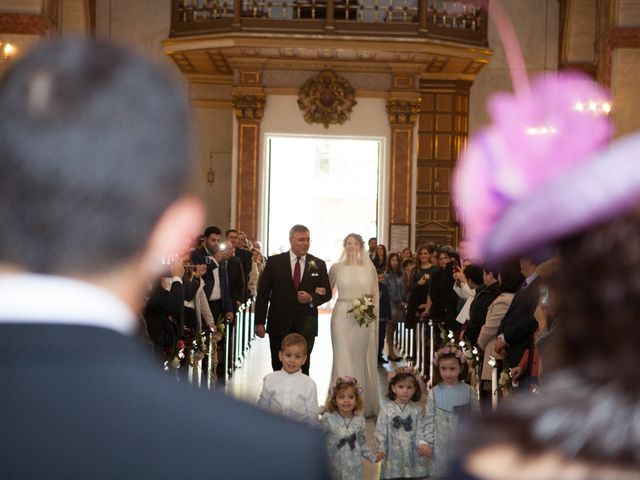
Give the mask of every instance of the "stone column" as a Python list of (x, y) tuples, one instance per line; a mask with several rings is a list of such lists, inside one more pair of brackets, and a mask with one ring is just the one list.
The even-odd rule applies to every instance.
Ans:
[[(235, 87), (232, 97), (233, 105), (238, 125), (237, 162), (237, 173), (236, 208), (235, 228), (245, 232), (250, 239), (257, 239), (258, 192), (258, 178), (260, 162), (260, 124), (264, 111), (266, 99), (262, 87), (254, 88), (246, 86)], [(257, 82), (260, 77), (259, 72), (255, 72)], [(240, 72), (240, 76), (246, 75), (248, 72)]]
[(412, 180), (413, 134), (419, 111), (420, 103), (417, 92), (392, 92), (390, 97), (387, 101), (387, 111), (391, 129), (390, 195), (389, 224), (411, 224), (412, 200)]

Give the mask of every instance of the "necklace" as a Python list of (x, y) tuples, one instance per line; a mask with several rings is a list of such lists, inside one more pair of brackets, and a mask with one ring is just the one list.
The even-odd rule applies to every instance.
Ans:
[[(340, 415), (341, 417), (346, 429), (348, 430), (349, 429), (354, 417), (353, 416), (349, 417), (347, 417), (345, 418), (341, 413)], [(348, 422), (347, 423), (347, 418), (348, 418)]]
[(408, 404), (409, 403), (403, 404), (402, 404), (395, 402), (397, 406), (398, 406), (401, 411), (401, 413), (404, 413), (406, 408), (407, 408)]

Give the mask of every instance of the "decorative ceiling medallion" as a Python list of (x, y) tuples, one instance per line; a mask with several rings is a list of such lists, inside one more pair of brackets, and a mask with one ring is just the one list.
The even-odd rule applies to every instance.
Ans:
[(333, 124), (343, 125), (350, 117), (351, 111), (355, 103), (355, 91), (348, 81), (331, 70), (327, 69), (308, 79), (300, 89), (298, 103), (299, 107), (304, 113), (304, 119), (308, 124), (321, 123), (326, 128)]

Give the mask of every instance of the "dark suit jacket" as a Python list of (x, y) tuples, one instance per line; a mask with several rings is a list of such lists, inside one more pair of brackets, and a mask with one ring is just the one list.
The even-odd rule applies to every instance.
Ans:
[(239, 259), (242, 266), (242, 269), (244, 273), (245, 281), (245, 286), (248, 282), (248, 278), (251, 271), (252, 265), (252, 255), (250, 251), (237, 247), (234, 251), (234, 257)]
[(470, 306), (469, 315), (469, 324), (465, 332), (465, 337), (470, 341), (472, 345), (477, 346), (477, 340), (483, 325), (485, 324), (488, 309), (492, 302), (500, 295), (501, 291), (499, 282), (496, 282), (489, 286), (482, 286), (476, 290), (475, 296)]
[[(211, 259), (207, 251), (203, 247), (192, 252), (191, 260), (194, 265), (206, 265), (207, 269), (205, 273), (202, 277), (205, 283), (204, 288), (204, 292), (207, 299), (210, 299), (214, 287), (215, 279), (213, 273), (215, 269), (219, 268), (215, 261)], [(222, 311), (226, 313), (233, 312), (235, 309), (231, 295), (231, 291), (228, 279), (228, 266), (222, 269), (223, 273), (219, 272), (218, 274), (226, 275), (227, 279), (223, 279), (221, 283), (221, 293)]]
[(509, 366), (513, 367), (517, 366), (520, 361), (525, 350), (531, 345), (534, 333), (538, 326), (534, 316), (539, 297), (540, 278), (538, 276), (533, 282), (524, 289), (519, 290), (515, 295), (510, 306), (502, 320), (498, 331), (498, 335), (503, 334), (507, 346), (507, 354)]
[(0, 358), (0, 377), (2, 381), (0, 400), (0, 478), (28, 480), (54, 479), (77, 480), (150, 479), (183, 479), (186, 471), (198, 472), (208, 478), (231, 479), (276, 479), (299, 478), (319, 480), (329, 478), (323, 456), (324, 446), (320, 434), (312, 429), (263, 412), (215, 392), (198, 390), (177, 382), (157, 367), (153, 367), (135, 339), (102, 328), (58, 325), (3, 325), (0, 330), (3, 354)]
[(246, 299), (246, 287), (245, 276), (241, 262), (239, 258), (231, 255), (226, 261), (227, 263), (227, 275), (229, 288), (229, 292), (234, 309)]
[(183, 307), (184, 303), (183, 284), (177, 281), (172, 282), (170, 292), (164, 289), (158, 281), (151, 291), (142, 312), (145, 319), (150, 340), (155, 344), (159, 346), (168, 346), (179, 338), (183, 336), (184, 318)]
[[(297, 300), (297, 292), (294, 287), (289, 252), (279, 254), (269, 257), (259, 281), (258, 286), (255, 311), (255, 325), (267, 324), (267, 332), (277, 335), (285, 335), (294, 330), (306, 336), (316, 336), (318, 329), (318, 316), (317, 307), (331, 299), (331, 288), (325, 262), (309, 254), (306, 257), (305, 270), (301, 278), (300, 289), (310, 293), (313, 299), (312, 304), (300, 304)], [(316, 287), (323, 287), (326, 291), (325, 295), (319, 295), (315, 293)], [(314, 269), (311, 265), (312, 260), (316, 264)]]

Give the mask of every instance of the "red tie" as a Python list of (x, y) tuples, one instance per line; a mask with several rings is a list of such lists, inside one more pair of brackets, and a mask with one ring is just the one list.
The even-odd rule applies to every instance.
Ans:
[(298, 290), (300, 285), (301, 279), (300, 257), (296, 257), (296, 263), (294, 268), (293, 279), (294, 287), (296, 291)]

